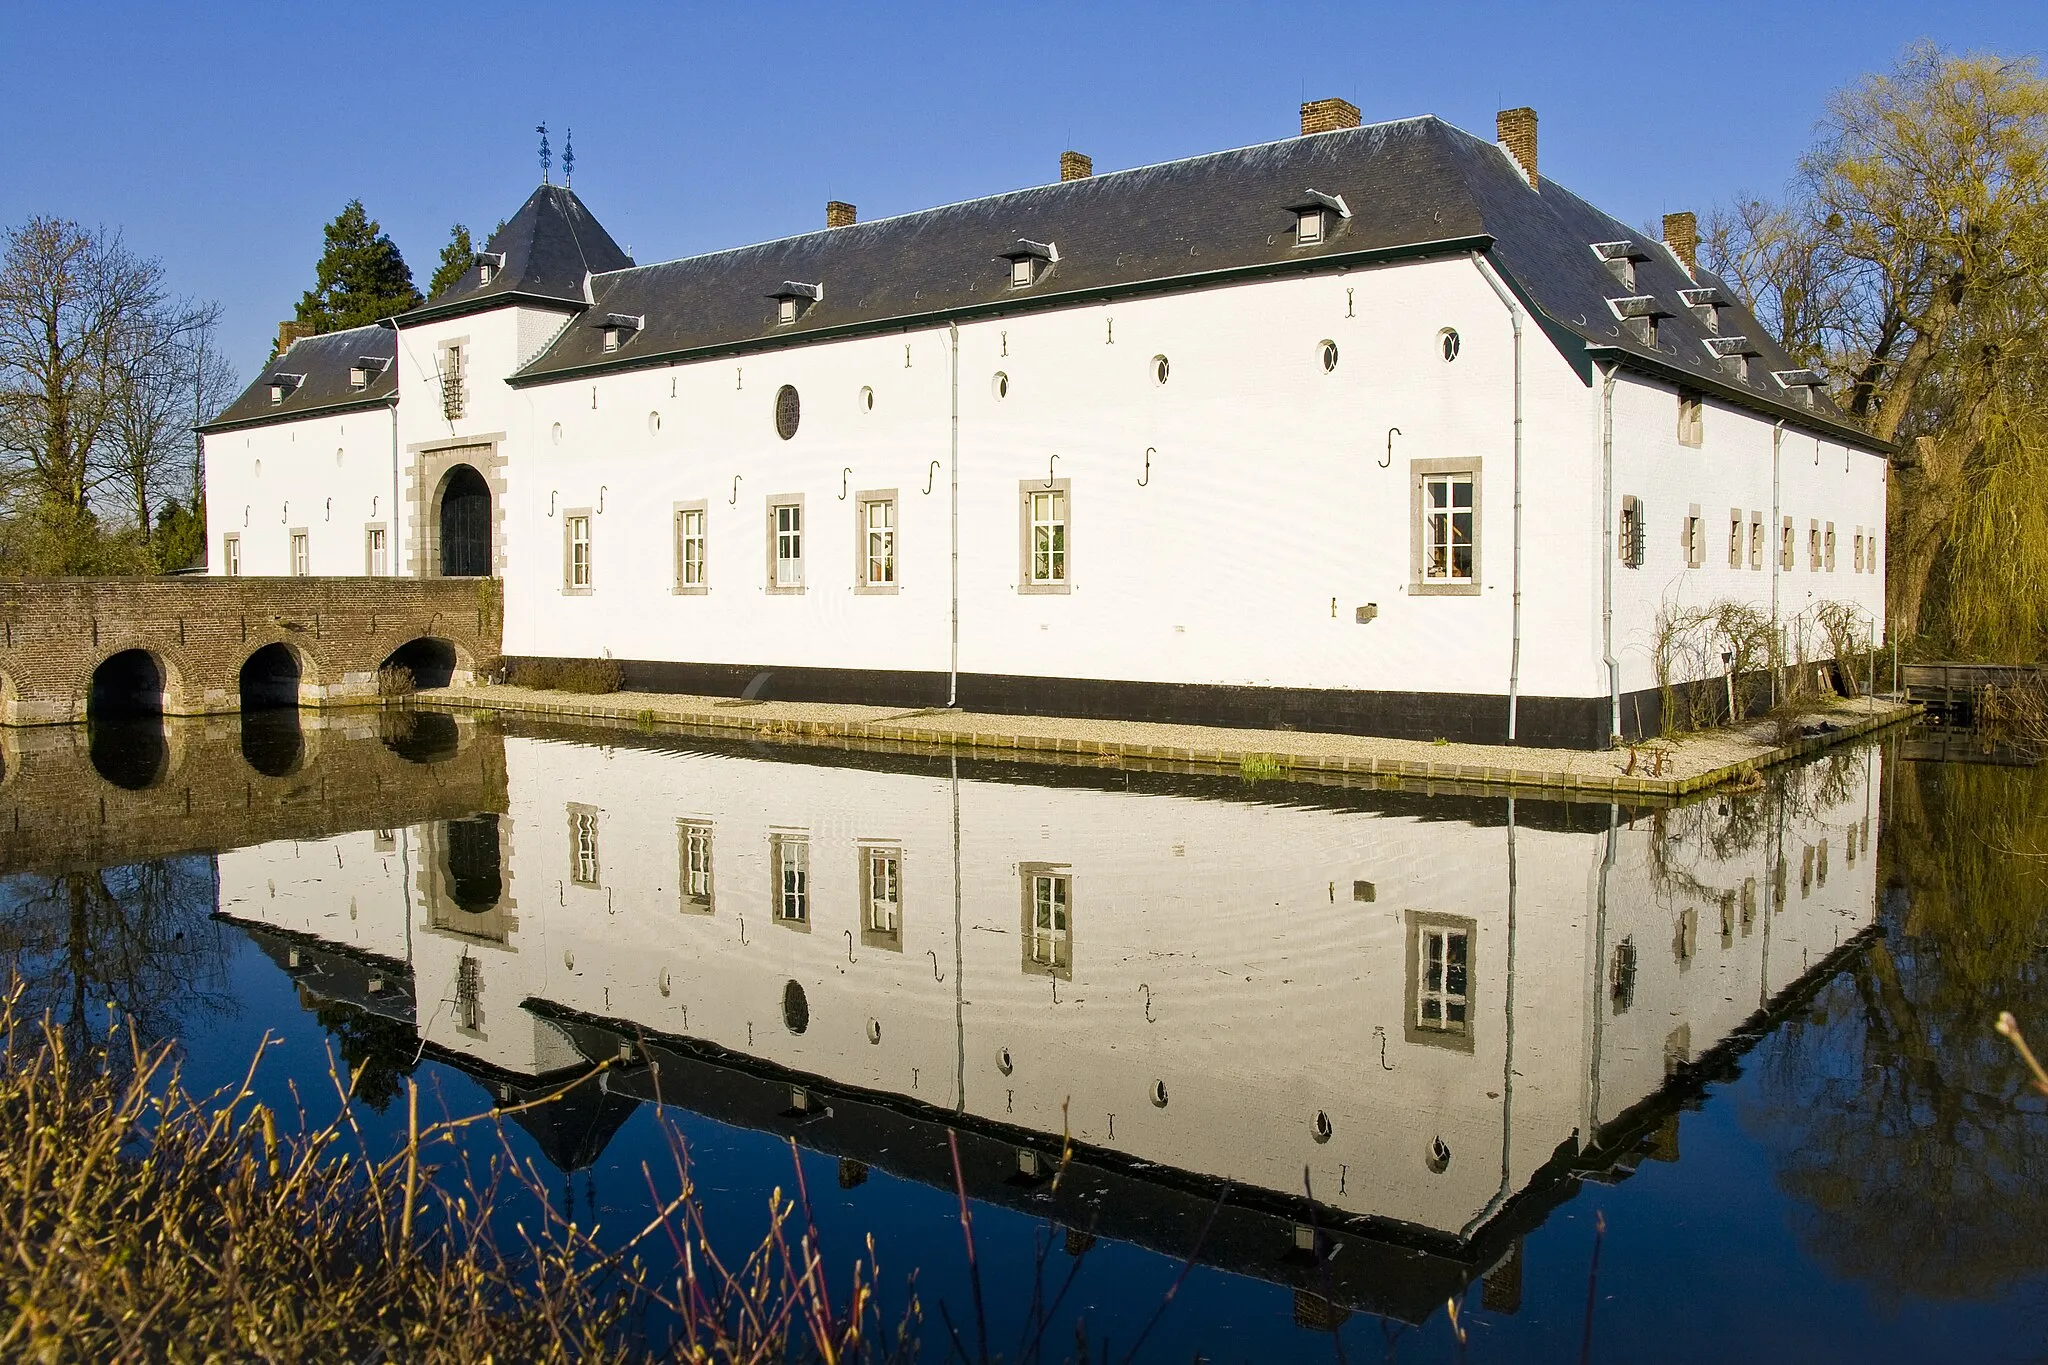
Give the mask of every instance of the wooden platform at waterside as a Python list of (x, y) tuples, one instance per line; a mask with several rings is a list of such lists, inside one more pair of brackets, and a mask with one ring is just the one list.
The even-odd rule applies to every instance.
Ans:
[(1900, 668), (1900, 686), (1909, 700), (1923, 706), (1931, 719), (1950, 725), (1972, 724), (1980, 697), (1990, 690), (2032, 683), (2048, 687), (2048, 665), (2008, 665), (1955, 662), (1903, 664)]

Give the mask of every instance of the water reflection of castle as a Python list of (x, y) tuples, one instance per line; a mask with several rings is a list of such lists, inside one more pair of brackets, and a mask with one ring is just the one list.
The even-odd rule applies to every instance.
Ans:
[[(872, 1165), (950, 1185), (944, 1129), (958, 1127), (974, 1193), (1183, 1254), (1225, 1180), (1233, 1188), (1204, 1258), (1376, 1310), (1416, 1318), (1478, 1273), (1511, 1297), (1518, 1238), (1586, 1176), (1609, 1179), (1666, 1150), (1675, 1095), (1761, 1012), (1783, 1007), (1875, 918), (1876, 750), (1786, 772), (1772, 791), (1639, 816), (1602, 805), (1283, 787), (1095, 769), (1012, 772), (942, 759), (687, 748), (631, 734), (581, 744), (537, 731), (503, 738), (503, 810), (221, 854), (220, 913), (249, 927), (312, 996), (386, 1013), (509, 1099), (534, 1094), (600, 1056), (634, 1059), (540, 1134), (559, 1164), (590, 1162), (635, 1099), (663, 1098), (839, 1156), (848, 1181)], [(1048, 1194), (1063, 1124), (1081, 1145), (1080, 1164)]]

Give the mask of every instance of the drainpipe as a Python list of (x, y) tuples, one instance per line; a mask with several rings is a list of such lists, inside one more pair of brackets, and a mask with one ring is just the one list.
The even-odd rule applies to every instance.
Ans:
[(1617, 551), (1614, 541), (1616, 517), (1613, 494), (1613, 436), (1612, 399), (1619, 365), (1610, 365), (1605, 370), (1602, 389), (1603, 551), (1602, 589), (1603, 595), (1602, 634), (1604, 663), (1607, 675), (1610, 704), (1610, 746), (1618, 745), (1622, 734), (1618, 662), (1613, 647), (1614, 592), (1613, 571)]
[(957, 323), (948, 323), (950, 350), (950, 439), (949, 462), (950, 536), (950, 631), (949, 674), (947, 708), (958, 708), (960, 599), (959, 475), (958, 470), (960, 417), (959, 382), (959, 336)]
[(1483, 1207), (1460, 1231), (1460, 1240), (1468, 1240), (1474, 1232), (1496, 1213), (1509, 1197), (1513, 1176), (1511, 1157), (1514, 1050), (1518, 876), (1516, 841), (1515, 798), (1509, 797), (1507, 801), (1507, 936), (1504, 1016), (1504, 1059), (1503, 1063), (1501, 1177), (1499, 1187)]
[(1767, 545), (1771, 558), (1771, 615), (1773, 650), (1778, 656), (1771, 661), (1771, 703), (1774, 709), (1778, 701), (1779, 667), (1782, 657), (1782, 642), (1780, 634), (1780, 579), (1783, 557), (1780, 468), (1784, 421), (1779, 419), (1773, 426), (1773, 481), (1772, 516)]
[(400, 493), (401, 469), (398, 412), (397, 401), (390, 406), (393, 499), (388, 532), (388, 567), (393, 577), (401, 575), (400, 549), (402, 542)]
[(1523, 346), (1522, 311), (1498, 274), (1484, 256), (1474, 251), (1470, 258), (1509, 312), (1513, 330), (1513, 497), (1511, 649), (1507, 738), (1510, 743), (1516, 739), (1521, 645), (1522, 584)]

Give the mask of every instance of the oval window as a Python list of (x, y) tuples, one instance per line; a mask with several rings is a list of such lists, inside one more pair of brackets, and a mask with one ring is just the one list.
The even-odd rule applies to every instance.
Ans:
[(993, 396), (998, 400), (1006, 399), (1009, 383), (1007, 374), (999, 371), (993, 376), (992, 387)]
[(1333, 1126), (1330, 1119), (1325, 1111), (1318, 1111), (1314, 1117), (1312, 1124), (1312, 1135), (1317, 1143), (1327, 1143), (1331, 1139), (1333, 1132)]
[(647, 420), (647, 428), (650, 435), (658, 434), (662, 425), (662, 420), (658, 411), (650, 411)]
[(1441, 1174), (1446, 1171), (1451, 1161), (1451, 1150), (1439, 1135), (1433, 1139), (1426, 1161), (1428, 1168), (1432, 1173)]
[(660, 970), (657, 980), (657, 987), (661, 996), (666, 997), (670, 996), (672, 991), (672, 978), (670, 970), (665, 967)]
[(343, 465), (345, 452), (343, 448), (338, 448), (336, 452), (336, 460), (337, 466)]
[(860, 392), (859, 403), (860, 409), (863, 413), (872, 412), (874, 405), (874, 392), (872, 387), (863, 387)]
[(879, 1020), (870, 1017), (867, 1024), (867, 1035), (870, 1043), (877, 1045), (881, 1042), (882, 1029)]
[(1164, 354), (1153, 357), (1152, 364), (1152, 373), (1155, 384), (1161, 386), (1167, 382), (1170, 371), (1170, 362)]
[(1010, 1051), (1006, 1047), (1000, 1051), (998, 1062), (998, 1068), (1001, 1073), (1007, 1076), (1013, 1073), (1013, 1063)]
[(784, 1022), (790, 1033), (799, 1035), (805, 1032), (809, 1024), (810, 1014), (806, 995), (800, 983), (791, 980), (786, 983), (783, 995), (782, 1007)]
[(1322, 369), (1327, 373), (1333, 372), (1337, 365), (1339, 357), (1339, 352), (1336, 342), (1326, 339), (1320, 343), (1320, 356)]
[(551, 437), (553, 444), (560, 445), (563, 439), (563, 428), (561, 423), (557, 422), (552, 425)]
[(800, 420), (800, 402), (797, 390), (792, 385), (783, 385), (777, 392), (774, 411), (775, 427), (780, 438), (786, 441), (792, 439), (797, 431)]
[(1151, 1101), (1154, 1107), (1163, 1108), (1168, 1105), (1168, 1092), (1164, 1080), (1157, 1080), (1152, 1088)]
[(253, 477), (260, 478), (262, 470), (262, 463), (260, 459), (254, 460), (253, 471)]
[(1455, 361), (1458, 357), (1461, 347), (1460, 337), (1456, 329), (1446, 328), (1439, 333), (1440, 351), (1445, 362)]

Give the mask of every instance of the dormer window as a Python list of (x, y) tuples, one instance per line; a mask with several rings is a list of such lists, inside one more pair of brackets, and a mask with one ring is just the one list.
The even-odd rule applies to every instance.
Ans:
[(1607, 301), (1615, 315), (1635, 338), (1647, 346), (1654, 348), (1657, 344), (1657, 328), (1659, 320), (1673, 315), (1651, 295), (1611, 298)]
[(281, 405), (285, 399), (304, 383), (304, 376), (284, 373), (274, 373), (270, 379), (270, 401), (273, 406)]
[(595, 323), (601, 331), (602, 348), (605, 353), (615, 353), (644, 326), (644, 316), (619, 313), (607, 313)]
[(1824, 382), (1824, 376), (1811, 369), (1804, 368), (1773, 372), (1773, 379), (1803, 406), (1809, 409), (1815, 407), (1815, 393)]
[(491, 284), (504, 265), (504, 253), (488, 252), (481, 252), (476, 255), (475, 260), (479, 270), (481, 284), (486, 285)]
[(1328, 239), (1341, 221), (1350, 217), (1351, 213), (1342, 197), (1311, 189), (1304, 192), (1300, 200), (1286, 207), (1295, 215), (1296, 246), (1317, 245)]
[(1710, 333), (1719, 333), (1720, 309), (1728, 305), (1728, 301), (1719, 289), (1711, 287), (1680, 289), (1680, 299), (1695, 314)]
[(1633, 291), (1636, 287), (1636, 263), (1650, 259), (1648, 254), (1632, 240), (1591, 243), (1591, 249), (1623, 288)]
[(388, 359), (381, 357), (359, 357), (351, 367), (349, 373), (349, 384), (352, 391), (359, 392), (365, 390), (374, 379), (383, 373), (390, 363)]
[(777, 302), (777, 325), (787, 325), (796, 323), (813, 304), (822, 300), (823, 294), (822, 284), (785, 280), (769, 294)]
[(1009, 285), (1014, 289), (1026, 288), (1036, 283), (1059, 258), (1056, 244), (1039, 242), (1020, 238), (1011, 248), (1001, 253), (998, 258), (1008, 260), (1010, 267)]
[(1750, 359), (1762, 353), (1744, 336), (1715, 336), (1704, 339), (1702, 343), (1709, 353), (1715, 357), (1724, 372), (1738, 379), (1745, 380), (1749, 378)]

